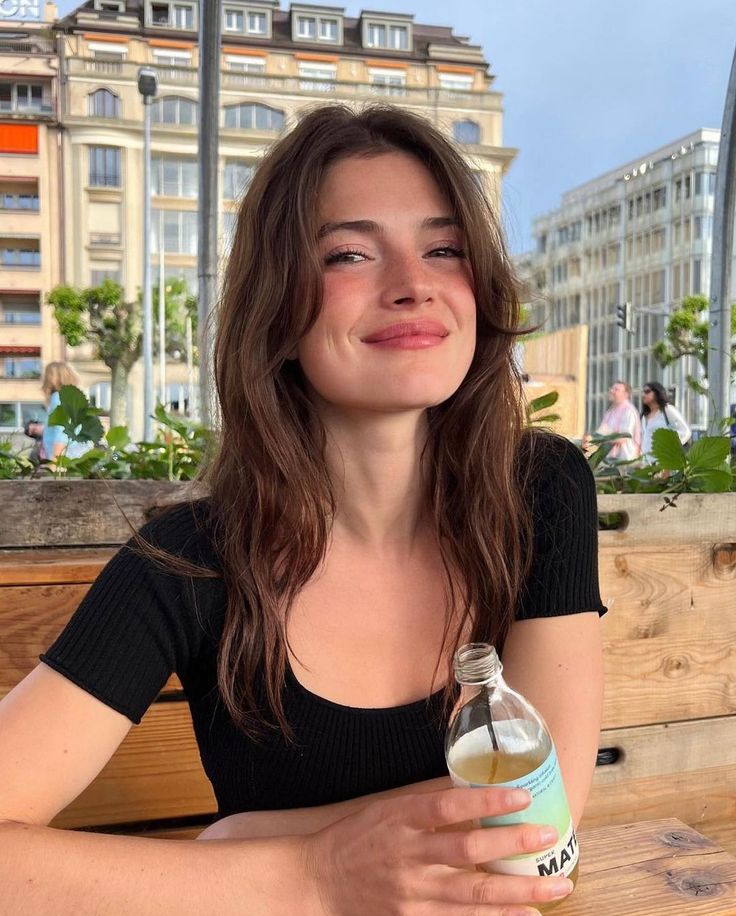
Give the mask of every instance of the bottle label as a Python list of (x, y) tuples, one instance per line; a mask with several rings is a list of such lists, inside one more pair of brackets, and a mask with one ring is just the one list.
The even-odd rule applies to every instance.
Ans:
[[(500, 788), (524, 788), (532, 795), (531, 804), (524, 810), (510, 814), (480, 819), (483, 827), (492, 827), (528, 823), (553, 826), (558, 830), (559, 839), (554, 846), (541, 852), (506, 858), (484, 863), (483, 868), (491, 872), (515, 875), (545, 876), (563, 874), (568, 878), (578, 863), (579, 853), (577, 839), (572, 822), (555, 747), (540, 766), (528, 774), (513, 780), (496, 784)], [(460, 778), (450, 767), (450, 773), (454, 784), (463, 787), (486, 787), (485, 784), (472, 783)]]

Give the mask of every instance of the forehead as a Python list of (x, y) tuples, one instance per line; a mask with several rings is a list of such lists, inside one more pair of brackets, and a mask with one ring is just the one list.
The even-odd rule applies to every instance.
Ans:
[(450, 215), (453, 209), (430, 172), (415, 156), (404, 152), (392, 151), (373, 155), (352, 156), (342, 159), (330, 166), (323, 180), (319, 195), (319, 212), (323, 216), (375, 217), (387, 209), (414, 213), (421, 210), (423, 215)]

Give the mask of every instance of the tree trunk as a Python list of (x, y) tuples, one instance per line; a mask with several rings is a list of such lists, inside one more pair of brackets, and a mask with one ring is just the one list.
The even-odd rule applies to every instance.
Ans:
[(128, 369), (123, 365), (122, 361), (116, 361), (111, 367), (112, 378), (111, 385), (110, 420), (110, 426), (127, 425), (127, 385)]

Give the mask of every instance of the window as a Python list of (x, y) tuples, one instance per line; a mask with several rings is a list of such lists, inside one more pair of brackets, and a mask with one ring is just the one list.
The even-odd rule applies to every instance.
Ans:
[(401, 96), (406, 95), (406, 75), (404, 71), (385, 68), (371, 68), (369, 71), (369, 77), (371, 85), (371, 92), (378, 95)]
[(169, 96), (154, 100), (151, 107), (152, 123), (160, 123), (186, 125), (197, 125), (197, 102), (184, 97)]
[(186, 79), (190, 76), (189, 69), (192, 63), (192, 57), (190, 52), (173, 50), (163, 50), (155, 49), (153, 56), (156, 67), (159, 71), (159, 76), (161, 80), (172, 79)]
[(106, 280), (111, 280), (119, 284), (121, 283), (121, 269), (105, 268), (103, 269), (92, 269), (90, 275), (90, 286), (95, 287), (99, 286)]
[(227, 161), (224, 170), (223, 197), (226, 200), (238, 200), (247, 188), (253, 176), (254, 168), (252, 164), (242, 161)]
[(41, 379), (41, 359), (37, 356), (9, 356), (0, 360), (0, 377), (6, 379)]
[(364, 33), (365, 37), (365, 42), (368, 47), (386, 48), (394, 50), (409, 50), (409, 29), (407, 25), (399, 25), (376, 22), (368, 22)]
[(224, 110), (224, 126), (231, 128), (266, 130), (273, 131), (280, 130), (284, 123), (284, 112), (262, 104), (254, 103), (243, 103), (238, 105), (226, 106)]
[(196, 199), (198, 195), (198, 178), (197, 163), (195, 159), (180, 158), (163, 156), (153, 156), (152, 163), (152, 194), (159, 196), (169, 196)]
[(225, 8), (224, 13), (224, 31), (243, 32), (245, 21), (245, 17), (243, 12), (239, 10), (229, 9)]
[(99, 89), (89, 95), (89, 115), (94, 117), (109, 118), (120, 118), (120, 98), (108, 89)]
[(692, 283), (692, 293), (697, 295), (702, 292), (702, 261), (698, 259), (693, 260)]
[(695, 176), (695, 196), (705, 195), (710, 196), (714, 194), (715, 190), (715, 172), (710, 172), (698, 171)]
[(377, 24), (369, 24), (368, 27), (367, 34), (368, 38), (367, 43), (370, 47), (386, 47), (387, 43), (387, 29), (385, 25)]
[(408, 28), (405, 26), (389, 26), (389, 48), (396, 50), (408, 50), (409, 45), (408, 40)]
[(440, 88), (447, 91), (470, 92), (472, 89), (474, 77), (468, 74), (460, 74), (439, 72), (439, 78)]
[(679, 202), (681, 198), (682, 192), (682, 179), (677, 179), (675, 183), (675, 202)]
[(334, 19), (324, 19), (320, 18), (319, 23), (319, 39), (325, 41), (338, 42), (338, 21)]
[(0, 252), (0, 263), (3, 267), (33, 269), (40, 267), (40, 251), (37, 243), (15, 240), (11, 241), (6, 239)]
[(107, 381), (103, 381), (92, 384), (89, 388), (89, 399), (92, 406), (99, 408), (105, 411), (109, 411), (111, 403), (111, 384)]
[(42, 84), (10, 83), (0, 83), (0, 111), (51, 111), (51, 106), (43, 104), (43, 88)]
[(0, 302), (0, 324), (14, 325), (37, 326), (41, 324), (41, 310), (38, 296), (32, 295), (18, 295), (14, 296), (3, 296)]
[(194, 26), (194, 12), (192, 7), (186, 5), (174, 4), (172, 11), (171, 23), (174, 28), (189, 30), (193, 30)]
[(666, 205), (666, 187), (662, 185), (662, 187), (655, 189), (653, 193), (653, 207), (654, 211), (664, 208)]
[(121, 187), (120, 157), (120, 149), (112, 147), (90, 146), (89, 151), (89, 185), (93, 187)]
[(195, 30), (194, 9), (194, 4), (162, 2), (153, 2), (150, 4), (149, 21), (150, 25), (186, 30)]
[(266, 14), (258, 12), (249, 12), (247, 16), (247, 31), (249, 34), (264, 35), (267, 33), (267, 27)]
[(684, 192), (684, 199), (690, 199), (691, 195), (691, 176), (687, 175), (684, 179), (684, 186), (683, 184)]
[(158, 254), (160, 250), (160, 235), (161, 223), (163, 223), (163, 248), (166, 253), (182, 254), (193, 256), (197, 254), (197, 211), (158, 210), (154, 208), (152, 216), (152, 247), (153, 253)]
[(453, 137), (458, 143), (469, 144), (479, 144), (481, 141), (480, 126), (476, 122), (469, 120), (453, 121)]
[(335, 84), (337, 73), (335, 65), (323, 64), (316, 64), (305, 62), (299, 62), (300, 89), (304, 91), (310, 91), (327, 92), (336, 90)]
[(46, 409), (43, 402), (11, 402), (0, 402), (0, 429), (18, 431), (23, 429), (26, 423), (32, 420), (38, 420), (42, 422), (46, 414)]
[(227, 55), (225, 59), (229, 75), (228, 80), (229, 85), (258, 86), (266, 85), (265, 72), (265, 60), (238, 55)]
[(317, 21), (315, 17), (299, 16), (297, 18), (297, 35), (299, 38), (312, 39), (316, 38), (317, 32)]
[(9, 210), (39, 211), (39, 198), (37, 190), (33, 190), (23, 191), (8, 190), (0, 193), (0, 208)]
[(653, 272), (651, 276), (651, 304), (655, 305), (663, 303), (665, 298), (665, 270), (664, 269)]

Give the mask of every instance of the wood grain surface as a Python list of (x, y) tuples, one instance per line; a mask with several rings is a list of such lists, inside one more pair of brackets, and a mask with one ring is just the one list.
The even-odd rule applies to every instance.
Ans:
[(217, 808), (210, 784), (203, 772), (186, 702), (169, 702), (152, 706), (139, 726), (133, 728), (111, 760), (94, 781), (77, 799), (54, 820), (53, 826), (75, 827), (147, 821), (156, 819), (212, 814)]
[(627, 519), (627, 526), (621, 530), (600, 532), (600, 542), (602, 546), (636, 547), (640, 544), (664, 544), (687, 543), (696, 541), (717, 543), (727, 541), (736, 542), (736, 493), (719, 493), (715, 494), (687, 494), (676, 499), (674, 507), (664, 508), (666, 494), (619, 494), (598, 496), (598, 508), (601, 513), (623, 512)]
[(553, 910), (554, 916), (734, 916), (736, 912), (736, 860), (712, 841), (674, 818), (615, 827), (604, 827), (582, 830), (580, 834), (581, 864), (579, 881), (574, 893)]

